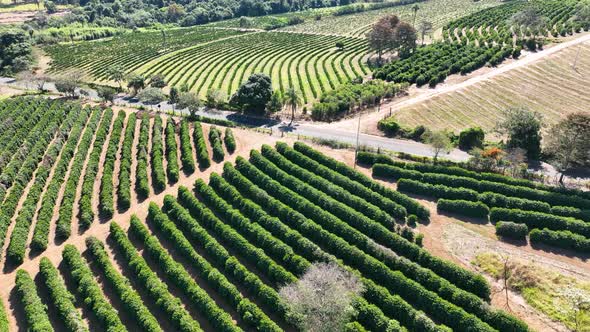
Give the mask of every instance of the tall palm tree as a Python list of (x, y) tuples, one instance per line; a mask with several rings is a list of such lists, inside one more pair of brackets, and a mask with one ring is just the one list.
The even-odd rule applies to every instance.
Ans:
[(414, 14), (413, 17), (413, 27), (415, 27), (416, 20), (417, 14), (417, 13), (420, 8), (418, 4), (415, 4), (412, 8)]
[(302, 99), (298, 91), (297, 91), (292, 87), (291, 87), (286, 90), (284, 95), (283, 98), (284, 104), (289, 106), (291, 109), (291, 120), (289, 124), (289, 126), (291, 126), (294, 120), (295, 114), (296, 111), (298, 106), (302, 105)]

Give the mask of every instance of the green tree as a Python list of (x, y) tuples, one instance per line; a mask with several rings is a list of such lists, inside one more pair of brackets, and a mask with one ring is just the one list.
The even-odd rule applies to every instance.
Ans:
[(460, 132), (459, 139), (459, 148), (465, 151), (473, 150), (471, 149), (475, 148), (479, 148), (479, 149), (483, 148), (484, 138), (485, 140), (485, 134), (483, 130), (479, 127), (473, 127), (464, 130)]
[(590, 114), (581, 112), (570, 114), (565, 118), (550, 128), (548, 135), (546, 137), (545, 153), (549, 155), (551, 162), (561, 173), (559, 181), (563, 184), (564, 173), (574, 166), (585, 166), (590, 165)]
[(402, 58), (406, 58), (415, 50), (416, 46), (417, 35), (416, 31), (412, 26), (405, 22), (400, 22), (394, 31), (393, 42), (394, 48), (398, 49), (398, 55)]
[(175, 107), (179, 100), (179, 93), (178, 89), (174, 86), (170, 88), (169, 101), (171, 105), (172, 103), (173, 109), (174, 111), (175, 109)]
[(242, 84), (234, 95), (230, 98), (230, 105), (243, 112), (249, 112), (257, 114), (263, 114), (266, 106), (270, 99), (272, 94), (272, 86), (270, 77), (267, 74), (257, 73), (251, 75), (246, 82)]
[(32, 49), (28, 39), (24, 31), (7, 30), (0, 32), (0, 72), (7, 74), (12, 74), (29, 69), (32, 60)]
[(529, 159), (538, 160), (541, 150), (541, 140), (542, 118), (541, 114), (529, 110), (521, 107), (507, 109), (503, 113), (503, 119), (498, 122), (496, 126), (496, 131), (501, 134), (507, 136), (507, 146), (509, 149), (516, 148), (521, 148), (527, 151), (527, 156)]
[(97, 89), (97, 93), (99, 97), (100, 98), (106, 103), (113, 103), (116, 95), (116, 91), (114, 88), (108, 87), (100, 87), (98, 88)]
[(421, 36), (421, 44), (424, 45), (425, 37), (426, 35), (431, 33), (433, 30), (433, 23), (429, 21), (423, 20), (419, 22), (418, 29), (418, 30)]
[(66, 97), (70, 97), (75, 98), (76, 96), (76, 91), (80, 86), (82, 80), (83, 74), (78, 71), (74, 71), (67, 74), (58, 77), (54, 79), (54, 83), (56, 88), (58, 92), (63, 93)]
[(452, 149), (452, 143), (449, 137), (448, 132), (444, 131), (427, 131), (421, 136), (424, 142), (430, 145), (433, 151), (434, 155), (433, 159), (435, 164), (436, 163), (440, 154), (444, 153), (448, 154)]
[(285, 91), (284, 100), (285, 105), (287, 105), (291, 110), (291, 119), (289, 125), (290, 126), (291, 126), (294, 120), (296, 111), (298, 106), (302, 105), (302, 99), (299, 92), (294, 89), (295, 88), (290, 87)]
[(150, 87), (141, 91), (138, 95), (139, 100), (144, 104), (152, 106), (161, 103), (164, 99), (165, 101), (165, 96), (161, 89), (152, 87)]
[(117, 65), (114, 65), (107, 68), (107, 74), (110, 78), (112, 80), (118, 84), (119, 86), (119, 91), (123, 91), (122, 83), (125, 79), (125, 71), (121, 66)]
[(412, 7), (413, 15), (413, 24), (411, 24), (415, 27), (417, 15), (417, 13), (420, 9), (419, 5), (417, 4), (416, 4)]
[(167, 84), (163, 75), (159, 74), (157, 74), (151, 78), (150, 81), (150, 86), (154, 87), (155, 88), (164, 88)]
[(275, 113), (281, 111), (284, 105), (284, 103), (282, 95), (280, 91), (281, 90), (275, 90), (271, 96), (271, 98), (266, 107), (266, 111), (269, 113)]
[(133, 91), (133, 96), (137, 95), (141, 90), (145, 88), (146, 84), (146, 80), (144, 76), (139, 74), (133, 74), (128, 77), (127, 82), (128, 80), (128, 88), (131, 88)]
[(184, 92), (180, 94), (179, 98), (178, 107), (182, 109), (187, 109), (189, 112), (191, 118), (195, 118), (196, 114), (196, 113), (199, 109), (201, 105), (201, 102), (198, 95), (196, 93), (192, 92)]
[(210, 108), (216, 108), (220, 107), (224, 103), (226, 96), (221, 90), (217, 89), (209, 89), (206, 94), (206, 96), (205, 105)]

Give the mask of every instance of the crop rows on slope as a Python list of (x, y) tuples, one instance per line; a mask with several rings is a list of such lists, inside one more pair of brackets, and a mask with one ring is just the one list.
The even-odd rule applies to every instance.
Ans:
[[(296, 281), (314, 262), (331, 262), (358, 275), (365, 288), (362, 298), (356, 298), (354, 304), (358, 312), (352, 319), (365, 328), (379, 328), (385, 325), (406, 328), (410, 331), (440, 331), (476, 329), (480, 331), (528, 331), (523, 323), (501, 311), (495, 310), (485, 303), (489, 295), (489, 286), (484, 279), (453, 264), (434, 257), (421, 248), (388, 230), (377, 221), (378, 214), (361, 214), (343, 203), (356, 201), (359, 208), (377, 204), (390, 204), (392, 195), (383, 196), (385, 192), (371, 180), (348, 168), (323, 166), (335, 161), (306, 146), (294, 149), (279, 143), (277, 151), (265, 145), (262, 153), (252, 150), (250, 162), (238, 156), (235, 167), (226, 162), (222, 176), (212, 173), (209, 184), (197, 179), (193, 190), (180, 186), (177, 198), (166, 194), (162, 209), (153, 203), (149, 204), (146, 225), (133, 215), (128, 233), (115, 222), (111, 226), (109, 246), (118, 259), (112, 259), (104, 243), (95, 238), (86, 239), (89, 256), (82, 256), (72, 245), (66, 245), (63, 254), (68, 279), (88, 310), (96, 314), (103, 328), (119, 331), (131, 329), (130, 322), (150, 331), (160, 331), (159, 322), (166, 321), (179, 331), (198, 331), (209, 328), (221, 331), (236, 331), (253, 329), (277, 332), (292, 327), (286, 322), (290, 309), (277, 293), (281, 286)], [(53, 267), (42, 262), (52, 280), (54, 292), (64, 294), (64, 300), (56, 304), (65, 313), (73, 310), (68, 295)], [(131, 320), (121, 321), (115, 309), (123, 309)], [(303, 171), (314, 163), (319, 166), (317, 170)], [(96, 273), (103, 276), (101, 285), (95, 281)], [(42, 310), (37, 319), (42, 323), (46, 322)], [(100, 290), (108, 282), (111, 292)], [(68, 318), (72, 324), (78, 321), (75, 315)], [(84, 258), (92, 262), (96, 269), (91, 269)], [(43, 304), (27, 294), (39, 307)], [(124, 277), (117, 269), (118, 264), (125, 273)], [(63, 314), (57, 318), (68, 322)], [(340, 174), (352, 172), (348, 178)], [(150, 311), (157, 308), (159, 316)], [(397, 254), (389, 254), (385, 247)]]
[[(203, 95), (210, 89), (218, 89), (228, 94), (232, 94), (250, 73), (261, 72), (268, 74), (273, 79), (273, 88), (283, 90), (291, 86), (301, 90), (305, 100), (310, 101), (323, 92), (350, 79), (367, 73), (367, 69), (358, 63), (358, 55), (366, 52), (366, 44), (365, 40), (343, 37), (270, 32), (249, 34), (232, 39), (230, 48), (227, 42), (219, 41), (181, 51), (151, 62), (140, 69), (148, 75), (163, 74), (172, 85), (180, 85), (187, 84), (191, 90)], [(344, 42), (345, 51), (338, 51), (335, 46), (336, 42)]]
[[(73, 44), (59, 44), (46, 47), (46, 50), (52, 58), (50, 72), (61, 72), (77, 68), (85, 71), (93, 78), (100, 80), (109, 80), (109, 66), (117, 66), (126, 72), (130, 72), (149, 61), (176, 50), (186, 48), (194, 45), (241, 34), (244, 32), (233, 30), (214, 29), (198, 27), (192, 28), (171, 29), (155, 31), (143, 31), (123, 34), (104, 41), (84, 42)], [(100, 57), (95, 56), (100, 53)]]
[(99, 192), (99, 213), (102, 218), (111, 218), (115, 212), (114, 193), (114, 170), (120, 143), (120, 139), (123, 129), (126, 116), (125, 111), (119, 111), (118, 117), (115, 121), (109, 141), (103, 167), (103, 172)]
[[(576, 6), (581, 0), (536, 0), (532, 1), (515, 1), (506, 3), (496, 7), (483, 10), (461, 18), (451, 22), (443, 28), (443, 36), (450, 41), (472, 42), (477, 39), (478, 43), (513, 45), (513, 38), (521, 40), (537, 36), (546, 36), (551, 35), (555, 37), (569, 35), (575, 32), (579, 32), (583, 29), (587, 30), (590, 26), (570, 20), (576, 13)], [(511, 26), (510, 21), (511, 17), (520, 12), (531, 8), (547, 20), (542, 27)]]
[(382, 159), (385, 163), (373, 165), (374, 175), (395, 179), (398, 183), (398, 190), (406, 192), (438, 198), (438, 210), (479, 218), (489, 219), (494, 223), (507, 221), (526, 225), (530, 231), (535, 231), (534, 237), (531, 233), (531, 241), (542, 242), (584, 252), (590, 251), (590, 198), (582, 192), (562, 190), (535, 184), (529, 181), (513, 179), (502, 175), (487, 173), (478, 173), (458, 168), (416, 163), (408, 163)]

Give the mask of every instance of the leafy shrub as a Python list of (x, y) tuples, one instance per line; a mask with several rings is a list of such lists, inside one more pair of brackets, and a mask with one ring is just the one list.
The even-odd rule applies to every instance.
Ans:
[(180, 141), (181, 159), (183, 171), (188, 174), (192, 174), (195, 170), (195, 163), (192, 152), (192, 147), (190, 141), (190, 132), (188, 123), (186, 120), (182, 120), (180, 130)]
[(545, 228), (543, 229), (533, 229), (529, 234), (531, 243), (537, 244), (538, 243), (542, 243), (558, 247), (584, 252), (590, 252), (590, 239), (581, 235), (573, 233), (569, 231), (555, 231)]
[(456, 213), (467, 216), (477, 218), (483, 218), (487, 219), (489, 212), (489, 208), (484, 204), (480, 202), (476, 202), (461, 200), (454, 200), (440, 199), (437, 203), (438, 210), (443, 211)]
[(41, 300), (37, 293), (37, 290), (34, 282), (26, 271), (19, 269), (16, 275), (15, 288), (19, 299), (22, 304), (28, 327), (28, 331), (35, 332), (46, 332), (53, 331), (53, 328), (49, 320), (46, 307)]
[(165, 140), (165, 149), (167, 164), (167, 172), (168, 180), (172, 183), (176, 183), (179, 179), (178, 152), (178, 148), (176, 140), (176, 126), (173, 119), (170, 117), (167, 122), (165, 132), (166, 135)]
[(218, 162), (223, 160), (225, 156), (221, 135), (221, 131), (214, 126), (211, 126), (209, 132), (209, 140), (212, 148), (213, 154), (213, 159)]
[(209, 167), (211, 162), (210, 160), (206, 142), (204, 136), (201, 124), (199, 122), (195, 122), (194, 125), (193, 139), (196, 149), (197, 160), (201, 168), (205, 169)]
[(498, 221), (495, 226), (496, 231), (496, 235), (503, 237), (511, 238), (521, 240), (525, 240), (528, 233), (528, 229), (527, 225), (523, 224), (516, 223), (510, 222), (506, 222)]
[(137, 146), (137, 157), (135, 189), (139, 199), (144, 199), (148, 197), (150, 193), (148, 174), (147, 167), (148, 169), (148, 152), (149, 136), (150, 122), (148, 114), (146, 112), (142, 118), (140, 128), (139, 138)]
[(469, 128), (462, 131), (459, 136), (459, 148), (465, 151), (468, 151), (474, 148), (482, 148), (485, 137), (484, 131), (479, 127), (475, 127), (473, 128)]
[(152, 129), (152, 139), (151, 160), (152, 176), (153, 182), (153, 186), (156, 192), (162, 191), (166, 186), (166, 174), (164, 170), (163, 161), (163, 157), (164, 151), (162, 139), (162, 119), (159, 115), (154, 118), (154, 125)]
[(234, 136), (232, 131), (229, 127), (225, 129), (224, 142), (227, 150), (229, 154), (231, 154), (235, 151), (236, 147), (236, 144)]
[(588, 237), (590, 236), (590, 224), (573, 218), (567, 217), (556, 216), (549, 214), (540, 212), (528, 211), (524, 211), (516, 209), (492, 208), (491, 210), (490, 217), (491, 221), (495, 222), (500, 221), (511, 221), (526, 224), (530, 229), (539, 228), (539, 229), (546, 228), (557, 231), (562, 230), (568, 230), (581, 235)]
[(378, 123), (378, 129), (382, 131), (388, 136), (396, 136), (401, 128), (400, 124), (392, 118), (385, 118), (387, 119), (380, 120)]
[(454, 188), (442, 185), (434, 185), (404, 178), (398, 181), (398, 191), (433, 197), (437, 199), (465, 200), (468, 201), (477, 201), (477, 192), (469, 189), (461, 188)]
[(132, 151), (136, 125), (136, 114), (132, 113), (128, 119), (121, 151), (120, 160), (119, 181), (117, 193), (117, 204), (120, 209), (125, 210), (129, 208), (131, 204), (131, 175)]
[(114, 167), (117, 156), (121, 134), (126, 116), (124, 111), (120, 111), (112, 129), (103, 166), (103, 173), (100, 186), (99, 197), (99, 213), (102, 217), (110, 219), (113, 215), (115, 210), (114, 203), (114, 192), (113, 194), (114, 186), (113, 179)]

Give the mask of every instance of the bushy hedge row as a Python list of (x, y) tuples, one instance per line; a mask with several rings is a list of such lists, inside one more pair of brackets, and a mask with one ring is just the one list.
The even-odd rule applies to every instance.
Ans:
[(165, 149), (167, 164), (167, 171), (168, 181), (172, 183), (176, 183), (179, 179), (178, 152), (178, 146), (176, 140), (176, 126), (173, 119), (170, 117), (167, 121), (165, 132), (165, 143), (166, 149)]
[(137, 145), (137, 152), (136, 157), (137, 161), (136, 168), (136, 173), (135, 190), (139, 199), (144, 199), (148, 197), (150, 193), (150, 189), (148, 175), (148, 159), (150, 120), (148, 113), (144, 113), (141, 120), (138, 144)]
[(528, 229), (527, 225), (523, 224), (516, 223), (510, 222), (506, 222), (498, 221), (495, 226), (496, 231), (496, 235), (503, 237), (516, 239), (521, 240), (525, 240), (528, 233)]
[(393, 164), (393, 160), (389, 156), (379, 153), (375, 153), (367, 151), (358, 151), (356, 157), (357, 163), (369, 166), (372, 166), (377, 163), (382, 164)]
[(210, 166), (211, 162), (207, 148), (206, 140), (205, 140), (201, 123), (199, 122), (195, 122), (194, 125), (193, 140), (195, 145), (196, 151), (197, 160), (201, 168), (204, 169), (208, 168)]
[(163, 156), (164, 152), (162, 138), (162, 132), (163, 128), (162, 119), (159, 115), (154, 118), (154, 125), (152, 129), (152, 138), (151, 161), (151, 165), (153, 184), (154, 189), (156, 192), (160, 192), (166, 188), (166, 175), (164, 170), (163, 161)]
[(232, 154), (236, 149), (236, 143), (235, 138), (231, 129), (226, 127), (224, 137), (224, 142), (227, 150), (229, 154)]
[[(239, 314), (246, 323), (260, 331), (282, 331), (259, 307), (242, 296), (238, 288), (231, 283), (222, 273), (211, 265), (206, 259), (199, 255), (185, 236), (166, 215), (159, 211), (156, 214), (154, 210), (151, 221), (160, 232), (164, 233), (165, 238), (172, 243), (175, 249), (189, 261), (191, 265), (198, 275), (217, 291)], [(175, 200), (172, 196), (168, 195), (164, 198), (166, 204), (169, 208), (174, 209)]]
[[(62, 156), (55, 168), (53, 177), (44, 193), (41, 203), (41, 207), (37, 213), (37, 220), (30, 246), (32, 249), (40, 251), (47, 249), (50, 224), (54, 215), (55, 204), (56, 204), (61, 187), (65, 179), (68, 169), (72, 173), (80, 172), (86, 155), (87, 149), (83, 148), (90, 146), (91, 141), (100, 119), (101, 111), (97, 109), (92, 110), (90, 115), (90, 108), (86, 108), (81, 112), (86, 118), (90, 117), (84, 130), (84, 122), (73, 128), (70, 134), (70, 138), (62, 150)], [(71, 184), (66, 184), (66, 191), (72, 188)], [(76, 144), (80, 145), (77, 152), (76, 149)], [(67, 182), (71, 182), (71, 175)], [(71, 167), (69, 162), (73, 159)]]
[(223, 160), (225, 156), (221, 135), (222, 135), (221, 131), (216, 127), (212, 126), (209, 131), (209, 141), (211, 145), (213, 154), (213, 160), (217, 161), (218, 162)]
[(580, 235), (567, 231), (553, 231), (546, 228), (542, 229), (533, 229), (529, 235), (531, 243), (542, 243), (562, 248), (584, 252), (590, 252), (590, 239)]
[(354, 318), (372, 331), (398, 332), (408, 331), (400, 325), (398, 321), (386, 317), (381, 309), (374, 305), (370, 304), (364, 299), (359, 297), (354, 300), (352, 305), (356, 312)]
[[(483, 278), (476, 277), (469, 280), (463, 279), (467, 276), (458, 267), (438, 260), (427, 254), (423, 254), (424, 251), (397, 234), (390, 231), (380, 224), (371, 220), (347, 206), (327, 197), (298, 181), (294, 181), (291, 188), (292, 192), (283, 187), (275, 185), (269, 188), (276, 197), (285, 202), (297, 202), (298, 209), (305, 215), (317, 221), (322, 215), (326, 223), (324, 227), (334, 231), (336, 226), (338, 235), (348, 234), (345, 238), (375, 255), (382, 256), (373, 247), (366, 245), (366, 239), (358, 240), (364, 235), (394, 251), (398, 254), (411, 259), (423, 258), (417, 262), (428, 268), (437, 267), (437, 273), (444, 273), (446, 278), (452, 277), (452, 281), (485, 298), (489, 292), (489, 287)], [(258, 152), (252, 150), (251, 157), (252, 162), (261, 167), (259, 172), (242, 159), (238, 157), (238, 167), (240, 171), (250, 173), (245, 175), (255, 182), (257, 178), (265, 178), (267, 174), (280, 181), (287, 181), (291, 177), (268, 162), (264, 161)]]
[(117, 192), (117, 204), (120, 209), (127, 210), (131, 204), (131, 177), (132, 155), (133, 142), (134, 140), (136, 125), (136, 113), (131, 113), (128, 119), (121, 151), (120, 158), (119, 182)]
[(205, 211), (210, 211), (204, 204), (200, 202), (193, 196), (179, 194), (179, 200), (182, 205), (189, 210), (195, 219), (202, 223), (204, 227), (214, 233), (221, 242), (239, 252), (243, 258), (258, 268), (262, 272), (276, 285), (288, 284), (296, 281), (297, 279), (294, 275), (278, 264), (273, 260), (263, 251), (253, 245), (236, 231), (219, 219), (212, 213), (205, 213)]
[(195, 163), (194, 158), (192, 152), (192, 148), (190, 140), (190, 131), (188, 122), (182, 119), (180, 129), (180, 141), (181, 159), (183, 170), (186, 174), (192, 174), (195, 170)]
[[(184, 307), (181, 301), (170, 293), (166, 284), (162, 282), (155, 272), (153, 272), (145, 260), (137, 251), (125, 234), (122, 228), (117, 223), (112, 222), (110, 226), (110, 234), (121, 251), (123, 258), (129, 267), (137, 281), (142, 285), (147, 294), (159, 307), (163, 313), (167, 314), (176, 329), (180, 331), (189, 331), (198, 332), (202, 331), (200, 325), (195, 321)], [(134, 214), (130, 219), (140, 221)]]
[[(94, 192), (94, 184), (100, 166), (99, 164), (101, 155), (110, 129), (111, 121), (113, 117), (113, 112), (110, 108), (104, 111), (103, 122), (104, 126), (101, 124), (96, 134), (92, 149), (87, 161), (85, 173), (83, 181), (80, 199), (78, 203), (79, 209), (78, 214), (79, 224), (82, 229), (86, 229), (91, 225), (94, 220), (94, 214), (92, 206), (92, 199)], [(117, 123), (112, 126), (120, 132), (123, 125), (124, 117), (119, 117), (114, 121)], [(104, 120), (108, 118), (108, 122)]]
[(475, 202), (463, 200), (456, 200), (440, 199), (437, 203), (437, 207), (439, 211), (443, 211), (455, 213), (463, 215), (470, 217), (487, 219), (489, 212), (488, 206), (481, 202)]
[(197, 194), (209, 208), (222, 218), (225, 223), (229, 225), (254, 245), (263, 250), (270, 257), (284, 266), (295, 275), (300, 276), (309, 268), (310, 262), (294, 252), (293, 249), (284, 243), (261, 226), (245, 217), (224, 200), (218, 196), (212, 188), (206, 185), (202, 179), (198, 179), (195, 183), (194, 189)]
[(590, 222), (590, 209), (586, 210), (583, 210), (578, 208), (563, 206), (552, 206), (550, 212), (552, 214), (567, 217), (571, 217), (582, 220), (588, 222)]
[(132, 288), (128, 279), (119, 272), (111, 262), (105, 250), (104, 245), (101, 241), (94, 237), (88, 237), (85, 242), (94, 262), (97, 264), (104, 275), (107, 282), (112, 286), (118, 298), (125, 307), (126, 310), (130, 315), (144, 331), (155, 332), (162, 331), (157, 320), (145, 305), (139, 294)]
[(442, 185), (435, 185), (414, 180), (403, 178), (398, 181), (397, 189), (402, 192), (410, 193), (432, 197), (439, 199), (466, 200), (471, 201), (477, 200), (478, 193), (470, 189), (460, 188), (455, 188)]
[(482, 202), (486, 204), (489, 208), (498, 207), (525, 210), (535, 211), (540, 212), (550, 213), (552, 209), (550, 205), (544, 202), (520, 198), (505, 196), (505, 195), (489, 192), (485, 192), (477, 195), (477, 200)]
[(88, 328), (82, 317), (74, 305), (75, 298), (68, 290), (57, 269), (55, 268), (47, 257), (42, 257), (40, 263), (40, 273), (43, 278), (43, 281), (48, 290), (49, 296), (53, 305), (54, 305), (62, 322), (69, 332), (81, 332), (88, 331)]
[(291, 148), (286, 144), (282, 142), (277, 142), (276, 147), (277, 151), (290, 161), (304, 169), (314, 173), (323, 178), (343, 188), (357, 196), (378, 207), (383, 211), (388, 214), (403, 221), (407, 214), (406, 209), (402, 206), (381, 195), (373, 190), (338, 173), (295, 150)]
[[(299, 182), (307, 184), (312, 192), (322, 192), (337, 201), (343, 203), (369, 218), (380, 223), (389, 229), (393, 229), (395, 221), (391, 216), (383, 211), (378, 207), (357, 196), (343, 188), (332, 183), (324, 178), (313, 173), (291, 162), (271, 147), (267, 145), (263, 145), (261, 150), (264, 157), (277, 167), (293, 177), (287, 177), (284, 179), (294, 184)], [(271, 166), (267, 163), (261, 163), (260, 166), (265, 165)], [(400, 216), (403, 223), (405, 216)], [(254, 160), (263, 160), (257, 158)], [(291, 185), (286, 186), (291, 188)]]
[(84, 125), (78, 121), (87, 119), (83, 114), (80, 118), (76, 112), (70, 112), (67, 117), (63, 122), (57, 133), (58, 139), (53, 141), (43, 156), (45, 162), (38, 165), (37, 172), (36, 170), (33, 183), (29, 188), (24, 201), (17, 215), (12, 233), (10, 238), (10, 242), (6, 252), (7, 261), (16, 264), (22, 264), (25, 254), (28, 237), (30, 230), (31, 224), (37, 208), (37, 204), (42, 194), (49, 175), (54, 164), (57, 160), (63, 147), (66, 142), (61, 137), (68, 136), (72, 128), (75, 124)]
[(124, 111), (119, 111), (118, 116), (113, 125), (103, 167), (103, 173), (100, 186), (99, 199), (99, 213), (102, 217), (110, 219), (113, 215), (115, 211), (113, 188), (114, 188), (113, 177), (114, 167), (120, 142), (120, 139), (126, 115)]
[[(45, 151), (52, 140), (59, 127), (65, 113), (56, 111), (47, 116), (45, 120), (40, 120), (44, 124), (31, 132), (35, 136), (36, 144), (24, 144), (19, 149), (18, 156), (14, 156), (3, 171), (0, 182), (0, 188), (5, 189), (11, 189), (0, 206), (0, 247), (4, 246), (8, 227), (12, 222), (12, 218), (17, 210), (18, 204), (25, 192), (26, 186), (33, 176), (35, 171), (42, 160)], [(19, 169), (16, 173), (12, 171), (7, 172), (12, 165), (14, 169)], [(28, 220), (24, 220), (23, 226), (26, 226)]]
[(470, 177), (458, 176), (436, 173), (424, 173), (414, 170), (407, 166), (403, 168), (398, 166), (382, 164), (375, 164), (373, 167), (373, 174), (379, 176), (387, 177), (395, 179), (405, 178), (433, 184), (441, 184), (453, 187), (462, 187), (475, 190), (481, 193), (486, 192), (492, 192), (508, 196), (544, 202), (553, 205), (560, 205), (581, 208), (581, 209), (590, 207), (590, 200), (585, 199), (577, 196), (519, 186), (512, 185), (484, 180), (478, 180)]
[(18, 270), (16, 275), (15, 288), (18, 295), (19, 299), (22, 304), (28, 327), (27, 331), (34, 332), (45, 332), (54, 331), (49, 319), (46, 307), (37, 293), (37, 289), (33, 280), (25, 270)]
[[(221, 269), (231, 279), (235, 280), (236, 283), (241, 284), (270, 309), (270, 310), (286, 318), (287, 310), (287, 306), (281, 299), (275, 290), (267, 285), (255, 274), (251, 272), (244, 266), (233, 256), (194, 219), (190, 213), (170, 196), (165, 196), (163, 210), (185, 233), (190, 238), (192, 243), (199, 246), (205, 252), (217, 267)], [(192, 202), (192, 213), (200, 214), (208, 218), (214, 218), (213, 213), (202, 206), (194, 197), (188, 188), (180, 186), (178, 193), (178, 197), (179, 201)]]
[(4, 306), (4, 302), (2, 301), (0, 301), (0, 332), (9, 332), (9, 325), (8, 318), (5, 307)]
[[(56, 237), (62, 239), (68, 238), (71, 234), (71, 225), (73, 214), (73, 206), (75, 201), (77, 188), (81, 178), (85, 161), (87, 164), (91, 161), (86, 159), (89, 153), (92, 139), (104, 142), (109, 129), (113, 114), (112, 110), (108, 110), (103, 113), (99, 124), (97, 130), (90, 133), (90, 138), (87, 142), (83, 140), (76, 150), (78, 151), (70, 168), (70, 172), (59, 208), (59, 216), (56, 223)], [(92, 151), (96, 145), (94, 142)], [(88, 158), (92, 155), (90, 151)], [(84, 176), (84, 181), (86, 180), (86, 176)], [(81, 199), (78, 204), (81, 205)], [(94, 176), (92, 180), (94, 184)], [(88, 195), (88, 188), (86, 192)], [(87, 138), (85, 133), (85, 138)]]
[(580, 220), (568, 217), (562, 217), (540, 212), (517, 210), (519, 209), (492, 208), (490, 214), (490, 219), (492, 222), (501, 221), (512, 221), (526, 224), (530, 229), (539, 228), (539, 229), (546, 228), (557, 231), (562, 230), (568, 230), (586, 237), (590, 237), (590, 223), (586, 223)]
[(117, 312), (103, 294), (100, 286), (97, 282), (92, 272), (89, 267), (83, 259), (78, 250), (72, 245), (69, 244), (64, 247), (62, 254), (64, 262), (70, 274), (79, 294), (82, 296), (84, 302), (96, 316), (106, 331), (127, 331), (125, 327), (122, 323)]
[[(147, 228), (143, 225), (139, 219), (134, 218), (131, 221), (129, 232), (143, 243), (145, 252), (162, 268), (168, 279), (180, 289), (190, 300), (191, 304), (195, 306), (198, 310), (211, 324), (216, 331), (242, 331), (234, 323), (231, 316), (219, 307), (206, 291), (201, 288), (181, 264), (175, 261), (161, 245), (159, 241), (153, 236), (151, 236)], [(161, 212), (156, 204), (151, 202), (149, 206), (148, 219), (153, 220), (159, 218), (167, 219), (166, 215)]]
[[(233, 186), (228, 184), (220, 176), (212, 176), (211, 185), (217, 190), (224, 193), (223, 197), (229, 197), (248, 215), (262, 224), (276, 236), (282, 239), (304, 254), (309, 261), (322, 261), (339, 263), (334, 256), (324, 251), (309, 239), (324, 243), (328, 241), (335, 241), (343, 244), (342, 240), (334, 236), (289, 207), (257, 187), (228, 163), (224, 164), (224, 176)], [(435, 324), (425, 316), (421, 319), (416, 319), (419, 315), (415, 309), (397, 295), (393, 296), (387, 290), (368, 279), (361, 278), (364, 285), (373, 291), (371, 301), (387, 311), (388, 315), (399, 318), (408, 327), (414, 326), (417, 330), (426, 331), (438, 331)], [(280, 218), (271, 217), (259, 206), (242, 196), (240, 192), (264, 203), (264, 207)], [(300, 230), (302, 234), (310, 238), (304, 237), (296, 229)], [(288, 222), (289, 226), (283, 224)]]
[(295, 142), (293, 147), (297, 151), (350, 179), (360, 183), (366, 187), (401, 205), (406, 208), (408, 214), (415, 214), (421, 219), (428, 220), (430, 216), (429, 210), (416, 201), (394, 190), (389, 189), (343, 163), (325, 155), (301, 142)]
[[(339, 258), (352, 267), (360, 270), (363, 274), (393, 290), (417, 308), (424, 310), (441, 321), (450, 326), (457, 328), (467, 323), (485, 330), (490, 327), (464, 311), (460, 307), (441, 298), (435, 292), (425, 289), (421, 282), (434, 287), (445, 285), (453, 288), (451, 284), (433, 274), (429, 274), (431, 279), (421, 279), (428, 276), (428, 271), (421, 269), (417, 264), (396, 259), (389, 260), (388, 264), (396, 264), (396, 268), (391, 268), (379, 259), (385, 259), (386, 255), (380, 254), (378, 259), (366, 254), (358, 248), (361, 242), (354, 243), (354, 246), (320, 228), (317, 228), (305, 235), (321, 243)], [(248, 178), (270, 194), (295, 206), (301, 211), (313, 215), (314, 221), (319, 222), (327, 218), (327, 213), (321, 209), (310, 209), (302, 199), (288, 193), (285, 188), (274, 182), (261, 172), (252, 173), (245, 169)], [(440, 292), (440, 295), (461, 303), (479, 316), (494, 323), (510, 326), (523, 324), (503, 313), (487, 311), (480, 298), (474, 295), (455, 288), (453, 293)], [(291, 221), (292, 225), (310, 224), (307, 218), (300, 219), (296, 211), (290, 210), (287, 214), (281, 217), (287, 219), (297, 218), (297, 221)], [(341, 221), (333, 218), (327, 222), (322, 222), (322, 226), (329, 229), (339, 225), (343, 226)], [(421, 283), (406, 278), (398, 269), (408, 273), (412, 273)], [(248, 166), (242, 158), (238, 158), (238, 170)], [(445, 308), (438, 311), (433, 311), (433, 304)], [(376, 256), (380, 249), (374, 248), (372, 253)], [(351, 226), (348, 231), (355, 232)], [(368, 239), (362, 240), (367, 244)], [(365, 250), (369, 250), (365, 243)]]

